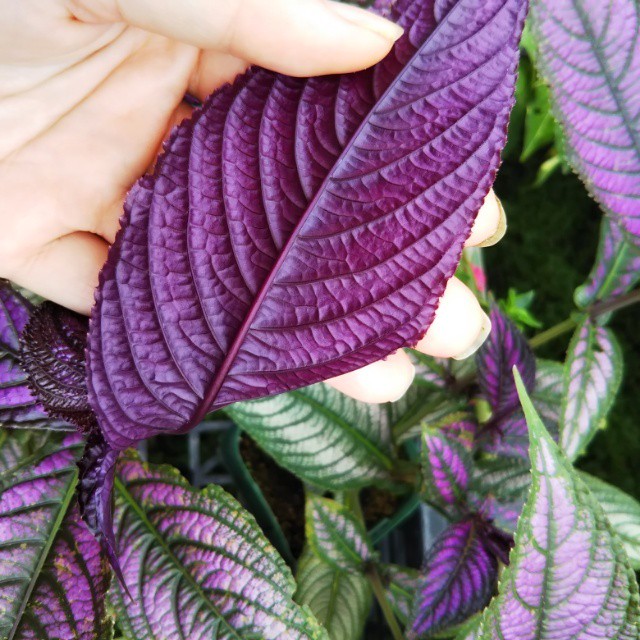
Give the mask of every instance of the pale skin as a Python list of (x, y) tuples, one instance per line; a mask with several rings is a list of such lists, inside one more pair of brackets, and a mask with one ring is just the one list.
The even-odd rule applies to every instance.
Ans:
[[(0, 0), (0, 203), (0, 276), (83, 314), (89, 314), (99, 271), (117, 232), (125, 195), (137, 178), (148, 170), (170, 128), (192, 111), (182, 100), (187, 91), (201, 99), (253, 62), (290, 75), (303, 76), (354, 71), (372, 65), (384, 56), (401, 33), (397, 26), (366, 11), (326, 0), (17, 0)], [(448, 283), (432, 326), (416, 348), (428, 355), (464, 358), (478, 348), (490, 330), (487, 318), (470, 290), (455, 278)], [(384, 360), (329, 381), (334, 387), (363, 401), (382, 402), (398, 399), (410, 385), (415, 371), (407, 355), (401, 350)], [(494, 194), (488, 193), (466, 246), (494, 244), (504, 233), (504, 215)]]

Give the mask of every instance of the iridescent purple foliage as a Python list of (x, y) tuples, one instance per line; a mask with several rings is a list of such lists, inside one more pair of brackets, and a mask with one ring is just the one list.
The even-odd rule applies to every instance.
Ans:
[(492, 414), (488, 423), (482, 426), (477, 440), (484, 450), (495, 454), (527, 457), (529, 438), (525, 419), (520, 406), (513, 374), (513, 366), (517, 367), (529, 392), (534, 390), (536, 382), (536, 360), (525, 336), (498, 307), (494, 306), (491, 311), (492, 331), (489, 337), (476, 356), (480, 389), (482, 395), (490, 405)]
[(71, 638), (82, 640), (102, 640), (110, 637), (110, 622), (106, 613), (105, 598), (110, 580), (110, 571), (97, 542), (80, 519), (74, 496), (76, 469), (76, 461), (82, 450), (82, 439), (76, 434), (61, 435), (48, 432), (7, 431), (0, 435), (0, 570), (0, 636), (24, 640), (52, 640)]
[(470, 517), (448, 527), (435, 542), (429, 552), (422, 573), (423, 577), (415, 598), (410, 629), (406, 637), (411, 639), (434, 636), (439, 632), (463, 621), (487, 605), (496, 588), (498, 569), (497, 551), (501, 560), (508, 556), (510, 538), (502, 536), (478, 517)]
[(553, 91), (556, 113), (563, 125), (569, 159), (593, 194), (606, 210), (633, 235), (640, 236), (640, 179), (640, 92), (637, 87), (640, 74), (640, 47), (637, 42), (640, 29), (640, 11), (636, 0), (538, 0), (532, 6), (532, 16), (540, 51), (540, 62)]

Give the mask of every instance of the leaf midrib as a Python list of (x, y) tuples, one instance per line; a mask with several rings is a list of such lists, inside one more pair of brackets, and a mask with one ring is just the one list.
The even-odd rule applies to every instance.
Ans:
[(6, 640), (14, 640), (27, 606), (46, 561), (69, 508), (71, 501), (75, 494), (75, 489), (78, 478), (78, 468), (74, 466), (71, 480), (68, 485), (55, 520), (35, 566), (29, 583), (25, 591), (17, 613), (11, 630)]
[[(590, 39), (594, 56), (602, 70), (605, 81), (618, 108), (620, 114), (628, 134), (633, 142), (635, 154), (640, 163), (640, 131), (635, 130), (633, 124), (633, 119), (627, 109), (626, 105), (615, 81), (614, 75), (609, 67), (606, 57), (602, 55), (602, 52), (597, 39), (591, 25), (588, 15), (584, 9), (581, 0), (575, 0), (575, 4), (576, 12), (586, 33)], [(627, 71), (623, 74), (626, 78)], [(639, 37), (636, 33), (636, 39)]]
[(185, 569), (184, 565), (180, 562), (152, 522), (149, 519), (143, 509), (127, 489), (122, 481), (116, 476), (114, 483), (115, 488), (137, 516), (152, 536), (155, 541), (178, 571), (186, 580), (190, 587), (197, 593), (219, 622), (230, 633), (232, 638), (242, 640), (242, 636), (232, 627), (221, 612), (206, 594), (190, 573)]
[(296, 390), (290, 392), (296, 397), (300, 398), (302, 402), (307, 404), (331, 421), (335, 422), (355, 440), (359, 442), (371, 453), (376, 457), (387, 470), (391, 470), (394, 466), (393, 461), (379, 448), (370, 440), (337, 413), (322, 404), (302, 391)]

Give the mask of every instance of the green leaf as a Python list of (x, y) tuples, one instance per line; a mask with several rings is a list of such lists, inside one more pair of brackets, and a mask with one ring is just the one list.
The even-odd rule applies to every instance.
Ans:
[(482, 614), (477, 614), (467, 623), (460, 628), (456, 637), (455, 640), (479, 640), (479, 636), (482, 619)]
[(529, 428), (532, 471), (532, 487), (518, 526), (509, 565), (503, 573), (498, 595), (485, 610), (479, 636), (483, 640), (529, 640), (576, 639), (637, 640), (639, 632), (638, 585), (621, 542), (610, 526), (601, 507), (549, 435), (528, 396), (519, 375), (515, 372), (518, 389)]
[(372, 604), (372, 594), (367, 578), (358, 574), (337, 570), (306, 549), (299, 560), (297, 575), (298, 585), (295, 598), (298, 603), (309, 607), (317, 619), (327, 631), (331, 640), (358, 640), (362, 635), (363, 629)]
[(417, 570), (406, 567), (395, 565), (386, 565), (382, 569), (386, 579), (386, 594), (397, 617), (404, 624), (406, 624), (411, 612), (416, 592), (418, 588), (420, 574)]
[(634, 570), (640, 571), (640, 503), (620, 489), (586, 473), (580, 471), (580, 476), (601, 505), (610, 523), (622, 541)]
[(555, 139), (555, 124), (553, 115), (551, 111), (550, 91), (547, 85), (539, 80), (534, 87), (532, 98), (527, 106), (525, 121), (525, 128), (523, 148), (520, 161), (525, 162), (537, 152), (552, 144)]
[(374, 558), (375, 554), (365, 528), (351, 512), (344, 506), (332, 500), (311, 495), (307, 498), (306, 511), (306, 534), (308, 542), (313, 552), (326, 563), (339, 570), (362, 570), (364, 564)]
[(581, 455), (598, 431), (606, 426), (606, 417), (613, 404), (622, 379), (623, 366), (622, 351), (611, 329), (597, 325), (587, 316), (578, 326), (569, 345), (564, 373), (563, 399), (560, 418), (560, 441), (569, 459), (574, 460)]
[(219, 487), (212, 485), (201, 491), (195, 490), (175, 469), (165, 466), (146, 465), (131, 453), (119, 461), (115, 486), (115, 524), (117, 548), (125, 584), (132, 597), (126, 596), (120, 583), (114, 583), (111, 596), (121, 630), (130, 640), (186, 640), (191, 638), (276, 640), (284, 637), (299, 640), (328, 640), (326, 633), (307, 609), (293, 602), (295, 583), (288, 567), (269, 543), (251, 515), (232, 497)]
[(281, 465), (305, 481), (323, 488), (338, 490), (358, 488), (376, 481), (389, 481), (393, 464), (389, 418), (385, 407), (356, 401), (324, 384), (318, 385), (254, 401), (237, 403), (226, 409), (227, 414)]

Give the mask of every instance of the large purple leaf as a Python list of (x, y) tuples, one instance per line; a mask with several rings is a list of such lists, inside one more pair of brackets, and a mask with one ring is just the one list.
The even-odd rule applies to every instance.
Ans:
[(183, 638), (191, 640), (257, 638), (267, 640), (279, 638), (328, 640), (326, 634), (308, 611), (297, 606), (292, 599), (295, 583), (287, 566), (267, 541), (252, 517), (228, 494), (218, 487), (211, 486), (200, 492), (193, 489), (173, 468), (148, 466), (133, 457), (125, 457), (118, 466), (115, 513), (118, 549), (125, 584), (132, 596), (125, 594), (121, 585), (114, 581), (111, 598), (118, 615), (118, 622), (126, 637), (159, 640)]
[(417, 590), (407, 637), (411, 639), (432, 637), (439, 632), (463, 621), (487, 605), (495, 590), (498, 571), (498, 562), (493, 552), (487, 545), (484, 538), (484, 525), (479, 519), (469, 518), (448, 527), (435, 542), (426, 559)]
[(584, 180), (588, 188), (605, 209), (633, 235), (640, 235), (640, 93), (640, 9), (637, 0), (537, 0), (532, 3), (533, 22), (538, 38), (542, 69), (551, 85), (557, 115), (563, 124), (569, 160)]
[(19, 361), (21, 348), (20, 337), (33, 311), (33, 307), (29, 301), (12, 288), (6, 280), (0, 280), (0, 424), (13, 427), (71, 429), (71, 425), (66, 425), (57, 420), (52, 420), (34, 395), (29, 385), (27, 376), (20, 366)]
[(517, 367), (529, 391), (535, 387), (536, 364), (535, 357), (524, 335), (498, 307), (494, 305), (490, 314), (492, 329), (490, 336), (478, 352), (476, 359), (478, 370), (478, 379), (482, 395), (490, 404), (492, 411), (492, 420), (496, 422), (511, 413), (515, 407), (520, 407), (513, 375), (513, 366)]
[[(409, 1), (401, 18), (411, 30), (399, 47), (420, 46), (389, 85), (396, 68), (390, 58), (372, 72), (342, 77), (294, 79), (255, 69), (213, 95), (197, 113), (174, 132), (154, 175), (142, 178), (128, 197), (124, 224), (103, 271), (91, 323), (87, 365), (90, 401), (110, 446), (120, 450), (151, 434), (185, 431), (209, 411), (237, 401), (283, 392), (353, 370), (418, 341), (429, 326), (448, 278), (453, 274), (474, 218), (496, 174), (513, 95), (519, 41), (527, 0), (460, 0), (453, 6), (440, 2), (442, 21), (429, 37), (429, 22), (415, 17), (434, 8), (429, 0)], [(393, 54), (402, 64), (409, 55), (397, 51)]]
[(46, 432), (2, 431), (0, 435), (0, 637), (12, 640), (105, 640), (111, 637), (111, 624), (105, 609), (105, 598), (110, 579), (110, 572), (97, 542), (80, 520), (74, 497), (77, 469), (75, 463), (82, 448), (81, 438), (76, 434), (60, 435)]
[(606, 426), (606, 417), (613, 403), (622, 380), (623, 370), (622, 350), (614, 334), (610, 329), (596, 325), (590, 318), (586, 318), (577, 328), (569, 346), (565, 365), (563, 395), (560, 420), (560, 442), (567, 456), (572, 460), (583, 454), (586, 448), (598, 431)]
[[(586, 282), (576, 290), (574, 297), (577, 305), (584, 308), (599, 301), (604, 301), (625, 294), (640, 281), (640, 248), (628, 240), (618, 223), (605, 216), (601, 224), (600, 237), (596, 262)], [(598, 320), (600, 324), (604, 324), (601, 317)]]
[(523, 406), (528, 420), (531, 437), (532, 487), (518, 527), (510, 564), (502, 576), (499, 595), (486, 610), (479, 636), (482, 640), (555, 640), (560, 638), (622, 640), (637, 640), (639, 633), (638, 589), (634, 573), (620, 541), (612, 530), (600, 506), (548, 434), (529, 399), (524, 386), (520, 384)]

